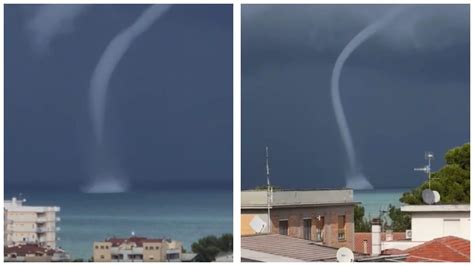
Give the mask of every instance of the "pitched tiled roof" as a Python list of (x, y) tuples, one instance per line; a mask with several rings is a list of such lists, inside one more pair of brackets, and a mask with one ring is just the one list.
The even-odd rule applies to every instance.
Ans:
[(307, 240), (276, 234), (261, 234), (263, 235), (242, 236), (241, 241), (241, 248), (247, 250), (255, 251), (263, 254), (271, 254), (276, 256), (290, 258), (302, 261), (335, 261), (336, 259), (337, 248), (325, 246), (321, 245), (314, 241)]
[(448, 236), (446, 237), (438, 238), (420, 245), (414, 247), (404, 251), (409, 254), (406, 261), (411, 262), (470, 262), (470, 241), (468, 240), (452, 236)]
[(46, 247), (39, 246), (38, 244), (19, 244), (21, 245), (17, 245), (9, 247), (4, 247), (4, 253), (5, 255), (10, 254), (15, 254), (18, 256), (24, 256), (28, 254), (45, 254), (51, 256), (56, 252), (56, 251), (57, 250)]
[(135, 243), (138, 247), (142, 247), (143, 245), (143, 243), (161, 243), (162, 241), (162, 239), (151, 239), (144, 237), (138, 237), (134, 236), (127, 239), (128, 238), (115, 238), (117, 237), (110, 238), (105, 240), (105, 242), (109, 242), (111, 243), (113, 247), (115, 247), (119, 246), (124, 243)]
[[(372, 250), (372, 239), (371, 232), (357, 232), (355, 233), (354, 234), (354, 250), (359, 253), (365, 254), (371, 254)], [(392, 235), (392, 240), (395, 241), (405, 240), (406, 238), (405, 232), (393, 232)], [(386, 233), (381, 233), (381, 239), (382, 241), (386, 241)], [(367, 241), (367, 252), (364, 252), (364, 241)]]

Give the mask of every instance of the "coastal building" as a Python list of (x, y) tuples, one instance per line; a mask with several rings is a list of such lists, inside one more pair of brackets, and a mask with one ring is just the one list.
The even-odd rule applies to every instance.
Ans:
[(23, 204), (25, 200), (20, 200), (16, 198), (12, 198), (12, 200), (5, 200), (4, 203), (4, 245), (9, 246), (16, 246), (22, 244), (37, 244), (40, 246), (56, 249), (57, 233), (60, 229), (55, 224), (61, 220), (57, 215), (61, 208), (54, 206), (27, 206)]
[(406, 239), (400, 240), (381, 241), (381, 251), (389, 249), (394, 249), (403, 250), (417, 246), (434, 239), (450, 236), (458, 237), (468, 240), (470, 239), (470, 205), (464, 204), (448, 205), (407, 205), (401, 207), (401, 211), (410, 214), (411, 218), (411, 230), (406, 231)]
[(100, 242), (94, 242), (93, 247), (93, 258), (94, 262), (165, 262), (172, 261), (176, 262), (181, 261), (182, 251), (182, 243), (178, 241), (166, 239), (155, 239), (133, 236), (129, 238), (110, 238)]
[(249, 236), (261, 234), (277, 234), (314, 241), (322, 245), (333, 247), (347, 247), (353, 250), (354, 244), (354, 206), (358, 203), (353, 201), (353, 191), (349, 189), (340, 189), (336, 190), (290, 190), (274, 191), (271, 196), (270, 211), (270, 220), (268, 216), (268, 201), (267, 191), (257, 190), (249, 190), (241, 192), (241, 232), (242, 236)]
[(30, 243), (26, 244), (20, 244), (12, 246), (4, 246), (4, 261), (7, 262), (65, 262), (70, 261), (70, 257), (64, 250), (58, 249), (54, 249), (49, 247), (45, 247), (38, 244), (33, 244)]
[[(372, 232), (356, 232), (354, 236), (354, 243), (355, 241), (354, 251), (363, 254), (368, 254), (368, 255), (372, 254)], [(388, 230), (385, 232), (381, 232), (380, 236), (382, 242), (399, 241), (407, 241), (407, 232), (393, 232)]]

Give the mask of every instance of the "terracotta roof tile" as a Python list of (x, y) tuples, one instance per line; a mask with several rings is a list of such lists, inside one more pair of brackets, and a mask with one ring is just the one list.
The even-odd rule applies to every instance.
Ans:
[(145, 237), (138, 237), (134, 236), (127, 239), (128, 238), (115, 238), (117, 237), (110, 238), (105, 240), (105, 242), (110, 242), (114, 248), (115, 247), (122, 245), (124, 243), (135, 243), (138, 247), (142, 247), (143, 245), (143, 243), (159, 243), (163, 241), (162, 239), (149, 239)]
[(444, 262), (470, 262), (470, 241), (468, 240), (452, 236), (448, 236), (446, 237), (438, 238), (420, 245), (414, 247), (404, 251), (409, 254), (409, 255), (406, 261), (411, 262), (435, 261)]
[(53, 255), (56, 251), (56, 250), (51, 248), (39, 246), (38, 244), (19, 244), (21, 245), (17, 245), (9, 247), (4, 247), (4, 254), (15, 254), (18, 256), (24, 256), (27, 254), (35, 254), (37, 253), (49, 255)]

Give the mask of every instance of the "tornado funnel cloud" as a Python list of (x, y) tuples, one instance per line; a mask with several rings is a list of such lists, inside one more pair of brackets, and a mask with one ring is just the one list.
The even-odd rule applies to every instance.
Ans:
[[(113, 160), (111, 155), (107, 153), (104, 141), (104, 136), (106, 105), (107, 94), (111, 77), (121, 59), (136, 39), (138, 37), (152, 26), (172, 5), (150, 5), (138, 18), (133, 24), (123, 30), (111, 40), (102, 55), (93, 73), (90, 83), (90, 110), (94, 131), (95, 142), (100, 153), (104, 154), (109, 158), (103, 159), (107, 161)], [(101, 169), (92, 179), (92, 183), (86, 186), (90, 191), (97, 192), (103, 191), (114, 192), (122, 192), (126, 190), (127, 186), (123, 184), (128, 184), (126, 177), (115, 176), (116, 169)]]
[(339, 85), (341, 73), (344, 65), (346, 61), (349, 57), (359, 46), (376, 33), (383, 28), (402, 11), (402, 8), (395, 8), (393, 11), (366, 27), (353, 38), (344, 48), (338, 57), (334, 66), (331, 79), (331, 95), (332, 103), (341, 136), (347, 156), (348, 162), (348, 170), (346, 174), (346, 186), (355, 189), (372, 189), (373, 187), (367, 178), (362, 172), (356, 154), (351, 134), (344, 111), (340, 96), (340, 89)]

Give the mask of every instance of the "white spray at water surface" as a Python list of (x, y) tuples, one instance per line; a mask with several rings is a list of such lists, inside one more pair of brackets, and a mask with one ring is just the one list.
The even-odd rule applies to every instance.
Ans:
[(357, 189), (372, 189), (373, 187), (365, 175), (361, 172), (361, 168), (357, 160), (351, 134), (344, 112), (340, 97), (339, 82), (342, 69), (347, 59), (352, 53), (356, 49), (369, 38), (385, 26), (403, 10), (403, 8), (397, 8), (385, 16), (366, 27), (360, 32), (346, 45), (341, 53), (338, 57), (334, 66), (331, 79), (331, 94), (332, 102), (337, 122), (348, 159), (349, 166), (346, 176), (346, 187)]
[(100, 159), (105, 165), (101, 167), (94, 176), (90, 184), (84, 188), (85, 192), (96, 193), (109, 192), (125, 192), (128, 188), (128, 183), (127, 178), (111, 166), (112, 157), (106, 150), (104, 140), (104, 127), (107, 93), (110, 79), (116, 67), (125, 53), (133, 43), (137, 37), (143, 33), (169, 9), (172, 5), (152, 5), (143, 12), (136, 21), (113, 38), (106, 48), (99, 61), (94, 71), (90, 84), (90, 92), (91, 114), (98, 153), (101, 154)]

